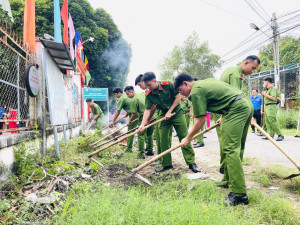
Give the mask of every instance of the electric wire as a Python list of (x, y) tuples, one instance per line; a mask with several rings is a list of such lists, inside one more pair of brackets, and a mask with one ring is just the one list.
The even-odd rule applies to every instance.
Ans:
[(224, 64), (226, 64), (234, 60), (247, 53), (248, 52), (253, 51), (251, 50), (255, 49), (260, 46), (271, 39), (268, 39), (270, 38), (266, 39), (258, 43), (257, 44), (250, 47), (235, 55), (225, 60), (224, 59)]
[(206, 4), (216, 8), (227, 13), (237, 17), (241, 19), (243, 19), (249, 22), (250, 21), (252, 21), (248, 18), (247, 18), (235, 13), (228, 10), (220, 7), (204, 0), (199, 0), (202, 2)]
[(254, 0), (261, 9), (265, 14), (269, 20), (270, 19), (271, 19), (269, 15), (259, 3), (257, 0)]
[(267, 23), (268, 21), (259, 13), (257, 9), (253, 8), (255, 7), (251, 5), (250, 2), (249, 2), (246, 0), (245, 1), (252, 9), (259, 17)]
[[(259, 33), (256, 31), (249, 36), (237, 45), (232, 49), (223, 55), (221, 58), (223, 58), (236, 50), (242, 47), (248, 42), (253, 41), (264, 34), (265, 33), (266, 33), (271, 30), (271, 27), (269, 27), (269, 28), (263, 31), (263, 33)], [(261, 31), (262, 29), (263, 28), (268, 24), (264, 24), (260, 29)]]

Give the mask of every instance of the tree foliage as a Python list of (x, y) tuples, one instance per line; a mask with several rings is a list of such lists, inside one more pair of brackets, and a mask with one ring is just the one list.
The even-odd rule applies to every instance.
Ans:
[[(300, 62), (300, 38), (295, 38), (291, 36), (286, 36), (280, 40), (279, 51), (279, 56), (280, 64), (281, 66), (293, 63)], [(274, 69), (274, 52), (272, 43), (262, 47), (259, 52), (259, 57), (261, 61), (260, 67), (259, 67), (257, 72), (273, 69)]]
[[(81, 35), (83, 41), (86, 40), (90, 37), (94, 37), (94, 42), (90, 42), (88, 41), (84, 43), (84, 53), (87, 57), (90, 65), (90, 71), (92, 78), (90, 82), (90, 86), (95, 87), (109, 87), (110, 93), (111, 93), (113, 87), (118, 86), (123, 87), (127, 77), (129, 65), (131, 58), (131, 47), (123, 38), (121, 33), (109, 14), (103, 8), (93, 9), (87, 0), (68, 0), (68, 8), (73, 20), (75, 29), (77, 29)], [(42, 37), (46, 33), (54, 36), (54, 9), (53, 0), (36, 0), (36, 37)], [(22, 37), (23, 25), (24, 0), (10, 0), (11, 7), (15, 22), (13, 25), (13, 29)], [(62, 7), (64, 0), (60, 0), (60, 7)]]
[(160, 65), (161, 72), (161, 80), (172, 80), (176, 74), (177, 75), (183, 72), (187, 73), (196, 78), (201, 79), (212, 77), (217, 68), (221, 66), (220, 57), (212, 52), (209, 48), (207, 42), (200, 44), (199, 38), (197, 33), (193, 32), (187, 39), (182, 46), (175, 46), (168, 56), (164, 58)]

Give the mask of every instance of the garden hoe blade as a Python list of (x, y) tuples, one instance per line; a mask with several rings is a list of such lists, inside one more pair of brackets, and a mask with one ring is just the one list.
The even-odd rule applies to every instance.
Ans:
[(141, 174), (134, 173), (134, 177), (135, 177), (147, 184), (151, 186), (152, 186), (151, 182), (147, 179), (140, 175)]
[(291, 174), (291, 175), (285, 178), (282, 179), (286, 180), (291, 179), (295, 177), (300, 176), (300, 174)]

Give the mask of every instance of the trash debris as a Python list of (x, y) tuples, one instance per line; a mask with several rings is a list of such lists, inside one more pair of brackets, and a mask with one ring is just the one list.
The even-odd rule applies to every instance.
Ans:
[(81, 174), (81, 177), (87, 179), (87, 178), (91, 178), (91, 175), (85, 174)]
[(279, 187), (273, 187), (273, 186), (268, 189), (270, 190), (279, 190), (281, 188)]
[(205, 179), (210, 178), (210, 176), (206, 174), (200, 173), (194, 173), (192, 174), (185, 174), (187, 175), (187, 179), (191, 180), (200, 179)]
[(35, 204), (35, 203), (39, 203), (46, 204), (54, 203), (56, 199), (56, 197), (52, 195), (53, 196), (50, 196), (38, 197), (36, 193), (32, 193), (28, 195), (25, 199), (26, 201), (30, 201)]

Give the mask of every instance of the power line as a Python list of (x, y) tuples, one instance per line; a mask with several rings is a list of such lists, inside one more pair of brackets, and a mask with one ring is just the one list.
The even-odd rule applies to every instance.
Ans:
[(248, 21), (248, 22), (251, 21), (251, 20), (247, 18), (235, 13), (228, 10), (220, 7), (204, 0), (199, 0), (202, 2), (206, 4), (214, 7), (220, 10), (230, 14), (237, 17)]
[(290, 12), (285, 13), (287, 14), (283, 14), (277, 17), (278, 19), (289, 15), (293, 14), (297, 12), (300, 12), (300, 9)]
[[(243, 47), (246, 43), (250, 41), (250, 42), (254, 40), (263, 34), (264, 33), (257, 33), (256, 31), (253, 33), (237, 45), (232, 49), (222, 56), (221, 58), (223, 58), (227, 55), (228, 55), (241, 47)], [(261, 30), (269, 23), (267, 23), (263, 25), (260, 29)], [(269, 28), (264, 31), (265, 32), (267, 32), (271, 30), (271, 28)], [(254, 38), (253, 36), (256, 34), (256, 35)]]
[(264, 9), (259, 3), (257, 0), (254, 0), (261, 9), (265, 14), (266, 15), (269, 20), (270, 18), (268, 14)]
[(257, 9), (256, 9), (250, 4), (251, 3), (246, 0), (245, 1), (252, 9), (259, 17), (267, 23), (269, 22), (257, 11)]
[(252, 50), (258, 47), (259, 46), (260, 46), (266, 42), (269, 41), (269, 37), (268, 39), (263, 40), (265, 41), (260, 42), (257, 44), (250, 47), (239, 53), (224, 61), (224, 64), (228, 64), (227, 63), (232, 61), (243, 55)]

